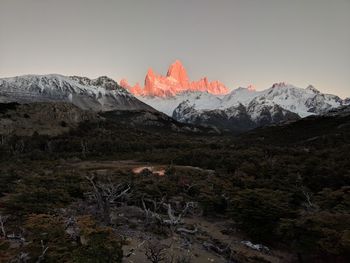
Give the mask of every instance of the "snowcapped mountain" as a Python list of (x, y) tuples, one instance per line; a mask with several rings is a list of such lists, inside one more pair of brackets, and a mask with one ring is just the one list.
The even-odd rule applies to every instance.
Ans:
[[(216, 105), (208, 104), (206, 108), (202, 106), (198, 108), (198, 105), (203, 105), (198, 101), (194, 101), (190, 98), (187, 99), (176, 108), (174, 110), (172, 116), (177, 120), (189, 123), (212, 125), (237, 131), (242, 131), (261, 126), (294, 120), (311, 115), (317, 115), (342, 106), (347, 104), (348, 102), (339, 98), (338, 96), (327, 94), (323, 94), (312, 86), (310, 86), (304, 89), (283, 83), (277, 83), (267, 90), (257, 91), (253, 87), (243, 88), (239, 88), (222, 97), (217, 97)], [(157, 108), (156, 103), (150, 103), (153, 107)]]
[(110, 78), (106, 77), (101, 77), (92, 80), (88, 78), (75, 76), (71, 77), (53, 74), (49, 75), (29, 75), (0, 79), (0, 102), (17, 102), (22, 103), (59, 101), (72, 103), (82, 109), (87, 109), (97, 111), (103, 111), (119, 109), (119, 110), (146, 109), (152, 108), (140, 101)]
[(283, 122), (296, 120), (300, 118), (297, 114), (284, 109), (278, 105), (272, 105), (268, 104), (251, 102), (246, 106), (239, 104), (223, 109), (214, 109), (208, 110), (195, 108), (197, 107), (188, 100), (186, 100), (179, 105), (173, 112), (173, 118), (181, 122), (190, 123), (199, 125), (212, 126), (236, 132), (241, 132), (262, 126), (273, 124), (277, 124)]
[(146, 76), (145, 86), (140, 93), (132, 87), (126, 87), (125, 81), (121, 86), (108, 77), (101, 77), (94, 79), (76, 76), (69, 77), (60, 75), (29, 75), (0, 79), (0, 102), (17, 102), (21, 103), (38, 102), (69, 102), (83, 109), (98, 111), (121, 110), (158, 110), (179, 121), (187, 123), (213, 126), (238, 131), (248, 130), (256, 127), (293, 120), (311, 115), (321, 114), (335, 108), (350, 104), (350, 99), (343, 100), (335, 95), (323, 94), (312, 86), (303, 89), (284, 83), (277, 83), (268, 89), (260, 91), (251, 86), (247, 88), (239, 88), (227, 93), (228, 89), (217, 82), (200, 81), (196, 82), (190, 82), (181, 63), (176, 61), (169, 69), (165, 77), (151, 73)]
[(349, 100), (343, 100), (337, 96), (322, 93), (312, 86), (303, 89), (284, 83), (276, 83), (271, 88), (261, 91), (256, 91), (254, 87), (250, 86), (247, 88), (238, 88), (225, 95), (216, 95), (205, 92), (194, 92), (188, 91), (172, 96), (165, 97), (149, 96), (138, 96), (139, 99), (156, 109), (163, 112), (179, 121), (190, 123), (210, 125), (238, 130), (245, 130), (265, 125), (277, 123), (319, 114), (323, 113), (334, 108), (349, 104)]
[[(167, 98), (164, 100), (188, 100), (196, 105), (201, 105), (203, 106), (194, 108), (201, 109), (211, 110), (218, 109), (225, 109), (242, 104), (247, 107), (251, 104), (260, 104), (273, 106), (277, 105), (286, 110), (296, 113), (301, 117), (304, 117), (315, 114), (319, 114), (332, 108), (336, 108), (346, 104), (346, 100), (343, 100), (337, 96), (328, 94), (323, 94), (312, 86), (307, 87), (306, 89), (298, 88), (294, 86), (283, 83), (277, 83), (267, 90), (257, 91), (253, 87), (243, 88), (241, 87), (224, 96), (211, 96), (216, 98), (215, 103), (201, 103), (200, 100), (201, 96), (197, 96), (197, 101), (193, 101), (193, 96), (190, 96), (181, 94), (174, 98)], [(149, 102), (153, 107), (157, 108), (157, 105), (153, 98), (141, 98), (141, 99)], [(172, 111), (168, 108), (168, 112)], [(173, 105), (169, 105), (170, 108)]]
[(246, 105), (250, 103), (250, 101), (251, 101), (261, 93), (256, 91), (256, 89), (252, 86), (250, 86), (246, 88), (241, 87), (236, 89), (232, 91), (228, 94), (223, 97), (222, 97), (220, 105), (221, 108), (225, 108), (240, 104)]
[(268, 89), (261, 91), (257, 91), (252, 85), (245, 88), (239, 88), (231, 91), (223, 84), (218, 81), (209, 82), (206, 77), (198, 81), (191, 82), (183, 66), (180, 61), (176, 61), (168, 69), (166, 76), (162, 76), (157, 74), (150, 68), (145, 78), (144, 88), (137, 84), (131, 87), (125, 79), (121, 81), (121, 86), (132, 93), (140, 100), (154, 108), (174, 118), (179, 121), (189, 123), (211, 125), (238, 130), (245, 130), (264, 125), (282, 122), (305, 117), (311, 115), (320, 114), (327, 111), (350, 103), (350, 100), (343, 100), (334, 95), (324, 94), (319, 91), (312, 86), (303, 89), (284, 83), (277, 83)]
[(220, 107), (221, 103), (221, 98), (210, 93), (206, 92), (201, 92), (197, 91), (193, 92), (187, 91), (174, 96), (165, 97), (147, 96), (138, 96), (137, 98), (147, 104), (168, 115), (168, 116), (172, 116), (174, 110), (178, 105), (187, 100), (194, 104), (195, 104), (196, 109), (215, 109)]
[(270, 88), (266, 90), (259, 93), (252, 101), (256, 101), (256, 103), (276, 104), (287, 110), (297, 113), (300, 117), (304, 117), (315, 114), (319, 114), (333, 108), (341, 107), (344, 103), (342, 99), (337, 96), (328, 94), (324, 94), (319, 91), (310, 85), (306, 89), (298, 88), (294, 86), (283, 83), (277, 83)]
[[(136, 97), (145, 103), (162, 112), (179, 120), (190, 122), (193, 118), (199, 121), (201, 113), (205, 119), (209, 111), (213, 111), (217, 114), (218, 110), (222, 113), (226, 111), (229, 116), (232, 109), (244, 107), (246, 112), (252, 120), (256, 119), (261, 113), (255, 112), (251, 109), (255, 109), (258, 111), (262, 109), (270, 111), (273, 117), (272, 110), (295, 113), (300, 117), (304, 117), (315, 114), (319, 114), (333, 108), (337, 108), (350, 102), (342, 99), (334, 95), (324, 94), (319, 91), (312, 86), (307, 87), (306, 89), (300, 88), (284, 83), (276, 83), (270, 88), (262, 91), (258, 91), (252, 86), (245, 88), (239, 88), (231, 91), (219, 81), (209, 82), (206, 77), (198, 81), (191, 82), (183, 65), (177, 60), (168, 69), (166, 76), (162, 76), (157, 74), (150, 68), (145, 78), (144, 88), (137, 84), (131, 87), (126, 80), (121, 80), (121, 86), (133, 93)], [(195, 117), (189, 118), (186, 112), (186, 116), (180, 116), (180, 112), (185, 114), (183, 110), (186, 105), (190, 108), (189, 112), (196, 111)]]

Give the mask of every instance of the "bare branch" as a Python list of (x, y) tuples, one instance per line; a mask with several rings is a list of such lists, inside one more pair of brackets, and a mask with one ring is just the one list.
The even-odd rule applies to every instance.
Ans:
[(116, 201), (124, 199), (132, 188), (128, 185), (122, 184), (115, 185), (109, 178), (109, 183), (96, 183), (94, 176), (89, 176), (91, 177), (86, 176), (86, 179), (89, 181), (93, 188), (93, 192), (88, 194), (96, 201), (99, 208), (103, 216), (104, 220), (106, 224), (110, 224), (111, 219), (110, 218), (110, 206), (116, 203)]
[(230, 249), (230, 244), (229, 244), (224, 248), (220, 248), (220, 247), (208, 242), (204, 242), (203, 245), (207, 250), (211, 250), (221, 255), (229, 251)]
[(40, 262), (44, 261), (45, 255), (49, 247), (48, 246), (44, 246), (44, 243), (42, 239), (41, 241), (42, 252), (41, 254), (36, 262), (36, 263), (40, 263)]
[(140, 243), (135, 247), (130, 249), (129, 251), (125, 256), (125, 257), (129, 257), (135, 253), (133, 252), (137, 250), (136, 249), (140, 248), (142, 246), (144, 246), (142, 245), (146, 242), (144, 239), (144, 241)]
[[(165, 225), (171, 226), (175, 226), (183, 223), (183, 217), (187, 214), (190, 209), (194, 209), (197, 205), (197, 203), (193, 202), (187, 202), (181, 212), (175, 214), (175, 213), (170, 203), (165, 203), (165, 197), (163, 197), (160, 202), (155, 201), (157, 200), (145, 199), (141, 198), (143, 199), (141, 201), (144, 212), (147, 219), (156, 219), (156, 222)], [(162, 207), (166, 210), (167, 216), (169, 218), (164, 218), (164, 214), (162, 217), (158, 212), (158, 210)], [(152, 212), (151, 209), (147, 207), (145, 201), (149, 202), (147, 203), (152, 203), (153, 205), (154, 210)]]
[(147, 244), (145, 254), (148, 260), (153, 263), (157, 263), (162, 262), (166, 260), (166, 248), (168, 248), (164, 245), (159, 244), (159, 242), (151, 241), (150, 240)]
[(10, 263), (24, 263), (28, 262), (30, 258), (28, 253), (20, 252), (17, 256), (10, 261)]
[(190, 234), (194, 234), (198, 232), (198, 229), (196, 228), (192, 230), (191, 229), (181, 228), (177, 228), (176, 231), (178, 232), (182, 232)]
[(195, 208), (196, 204), (195, 202), (188, 202), (185, 204), (185, 208), (180, 212), (178, 216), (175, 216), (170, 204), (166, 204), (169, 220), (164, 220), (165, 223), (171, 225), (176, 225), (182, 223), (182, 219), (184, 215), (185, 216), (189, 209), (191, 209)]
[(148, 208), (147, 207), (144, 201), (144, 199), (141, 199), (146, 218), (149, 219), (156, 219), (157, 222), (161, 222), (162, 224), (163, 220), (159, 214), (155, 212), (152, 211)]
[(147, 198), (145, 198), (142, 200), (149, 202), (153, 204), (153, 212), (157, 212), (162, 206), (163, 208), (163, 205), (165, 201), (165, 197), (164, 195), (158, 203), (158, 201)]
[(311, 201), (311, 199), (309, 193), (304, 190), (302, 190), (304, 196), (305, 196), (307, 203), (308, 208), (312, 208), (314, 206)]
[(2, 234), (4, 238), (7, 238), (7, 236), (5, 228), (5, 222), (7, 221), (8, 217), (9, 216), (4, 216), (0, 215), (0, 226)]

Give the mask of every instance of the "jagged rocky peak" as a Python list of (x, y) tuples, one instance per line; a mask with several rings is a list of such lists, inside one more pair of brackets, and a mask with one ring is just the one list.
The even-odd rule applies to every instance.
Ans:
[(219, 81), (209, 81), (207, 77), (204, 77), (197, 81), (190, 81), (190, 80), (184, 67), (180, 61), (176, 60), (173, 64), (171, 64), (167, 72), (166, 76), (159, 75), (150, 68), (147, 73), (145, 79), (144, 88), (137, 84), (131, 87), (126, 79), (124, 79), (120, 82), (121, 86), (128, 90), (133, 94), (137, 96), (160, 97), (172, 97), (184, 92), (189, 91), (196, 91), (207, 92), (212, 94), (219, 95), (227, 94), (229, 90), (224, 84)]
[(222, 109), (200, 109), (196, 108), (196, 105), (187, 100), (178, 105), (178, 106), (173, 113), (173, 118), (181, 122), (211, 126), (236, 132), (242, 132), (262, 126), (282, 123), (288, 121), (298, 120), (300, 118), (297, 114), (287, 110), (274, 103), (262, 102), (255, 100), (250, 103), (246, 106), (240, 103), (230, 107)]
[(248, 85), (247, 88), (247, 90), (251, 92), (255, 92), (256, 91), (256, 87), (255, 86), (251, 84), (252, 85)]
[(167, 77), (172, 78), (173, 78), (178, 81), (181, 85), (187, 85), (189, 81), (189, 79), (186, 71), (184, 67), (180, 61), (178, 60), (177, 60), (172, 64), (171, 64), (169, 68), (167, 73)]
[(120, 89), (121, 88), (117, 82), (110, 78), (106, 76), (101, 76), (96, 79), (94, 79), (92, 83), (97, 86), (100, 86), (106, 88), (108, 90)]
[(284, 88), (288, 86), (289, 85), (285, 82), (277, 82), (279, 83), (274, 83), (272, 86), (272, 88)]
[(316, 94), (320, 94), (321, 92), (312, 85), (310, 85), (305, 89), (311, 91)]
[(95, 79), (90, 79), (86, 77), (76, 76), (71, 76), (70, 78), (73, 80), (77, 81), (79, 84), (83, 85), (87, 85), (101, 87), (105, 88), (107, 90), (123, 90), (123, 89), (117, 82), (110, 78), (106, 76), (101, 76)]
[(173, 112), (172, 117), (176, 120), (180, 121), (181, 122), (186, 122), (186, 120), (185, 116), (192, 113), (195, 114), (196, 112), (193, 105), (191, 104), (189, 100), (184, 100), (186, 101), (181, 102), (178, 106)]
[(146, 75), (146, 79), (147, 77), (151, 78), (154, 78), (155, 76), (155, 74), (152, 68), (149, 68)]
[(73, 75), (75, 76), (70, 76), (71, 79), (77, 82), (82, 85), (88, 85), (91, 81), (92, 80), (86, 77), (80, 76)]

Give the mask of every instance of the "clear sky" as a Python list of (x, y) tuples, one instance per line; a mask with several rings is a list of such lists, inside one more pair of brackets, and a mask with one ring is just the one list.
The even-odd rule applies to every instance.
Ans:
[(149, 66), (159, 73), (166, 73), (168, 65), (176, 59), (181, 60), (186, 68), (191, 79), (195, 80), (205, 75), (211, 80), (218, 79), (231, 88), (253, 84), (259, 89), (269, 88), (274, 82), (284, 81), (302, 87), (312, 84), (323, 92), (333, 93), (345, 97), (350, 96), (350, 0), (175, 0), (8, 0), (0, 0), (0, 77), (5, 77), (26, 74), (36, 74), (57, 73), (65, 75), (82, 75), (90, 77), (106, 75), (118, 80), (124, 77), (131, 83), (142, 82)]

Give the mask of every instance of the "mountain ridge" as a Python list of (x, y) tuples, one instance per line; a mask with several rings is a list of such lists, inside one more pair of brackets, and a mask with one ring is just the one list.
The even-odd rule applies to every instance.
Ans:
[[(64, 76), (56, 74), (42, 75), (27, 75), (0, 79), (0, 102), (17, 102), (21, 103), (40, 102), (69, 102), (84, 110), (102, 111), (121, 110), (157, 110), (164, 113), (178, 121), (190, 124), (201, 125), (241, 132), (263, 126), (294, 120), (312, 115), (318, 115), (333, 109), (350, 104), (349, 98), (344, 100), (335, 95), (325, 94), (310, 85), (304, 89), (283, 82), (274, 84), (266, 90), (258, 91), (252, 86), (245, 88), (241, 87), (233, 90), (225, 95), (219, 95), (209, 92), (207, 85), (204, 90), (189, 90), (186, 84), (191, 83), (182, 64), (178, 61), (170, 66), (166, 77), (160, 77), (150, 69), (146, 77), (146, 84), (152, 89), (154, 84), (160, 85), (168, 82), (175, 83), (175, 88), (172, 92), (155, 96), (135, 96), (124, 87), (110, 78), (103, 76), (93, 79), (77, 76)], [(165, 79), (164, 83), (158, 83), (160, 79)]]
[[(258, 91), (250, 86), (246, 88), (238, 88), (223, 96), (218, 96), (205, 92), (184, 92), (175, 96), (165, 98), (141, 96), (137, 97), (142, 101), (156, 109), (165, 113), (179, 121), (196, 124), (214, 125), (222, 128), (226, 126), (233, 130), (243, 131), (258, 127), (265, 125), (280, 123), (280, 122), (294, 120), (312, 115), (318, 115), (333, 109), (349, 104), (349, 100), (343, 100), (339, 97), (335, 95), (321, 93), (314, 86), (309, 86), (305, 89), (296, 87), (290, 84), (282, 82), (273, 84), (270, 88), (260, 91)], [(246, 125), (237, 124), (240, 119)]]
[(169, 66), (166, 76), (159, 75), (154, 72), (152, 68), (149, 68), (146, 75), (143, 88), (138, 83), (134, 86), (130, 86), (127, 80), (123, 78), (120, 82), (120, 85), (129, 91), (136, 96), (161, 97), (171, 97), (186, 91), (199, 91), (206, 92), (217, 95), (222, 95), (226, 94), (230, 91), (224, 84), (217, 80), (210, 82), (206, 76), (197, 81), (190, 81), (185, 68), (179, 60), (177, 60)]
[[(212, 124), (214, 123), (218, 124), (218, 118), (221, 120), (219, 126), (228, 126), (232, 127), (232, 121), (237, 124), (237, 120), (233, 120), (235, 114), (240, 116), (245, 115), (248, 121), (244, 121), (245, 123), (252, 122), (245, 127), (256, 127), (266, 122), (266, 118), (271, 121), (265, 124), (272, 124), (290, 120), (291, 116), (295, 119), (323, 113), (333, 108), (337, 108), (350, 103), (350, 99), (343, 100), (338, 96), (330, 94), (324, 94), (311, 85), (305, 88), (300, 88), (284, 82), (275, 83), (270, 87), (264, 90), (257, 91), (253, 84), (245, 88), (241, 87), (236, 89), (230, 90), (218, 81), (209, 82), (207, 78), (203, 78), (197, 82), (191, 82), (184, 67), (180, 61), (176, 60), (168, 69), (166, 76), (158, 75), (150, 68), (146, 74), (144, 88), (137, 84), (132, 88), (124, 78), (121, 82), (121, 86), (132, 93), (143, 102), (164, 113), (171, 116), (179, 121), (207, 125), (209, 120), (213, 120)], [(265, 121), (261, 122), (259, 119), (264, 117)], [(276, 119), (272, 116), (280, 116)]]
[(21, 103), (40, 102), (69, 102), (84, 110), (103, 111), (109, 110), (138, 109), (147, 109), (152, 110), (152, 108), (139, 100), (113, 80), (105, 76), (94, 79), (90, 79), (86, 77), (72, 76), (70, 77), (57, 74), (50, 74), (46, 75), (26, 75), (9, 78), (4, 78), (0, 79), (0, 102), (17, 102)]

